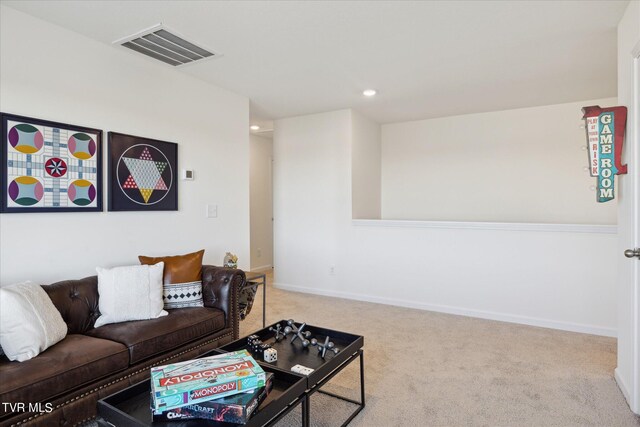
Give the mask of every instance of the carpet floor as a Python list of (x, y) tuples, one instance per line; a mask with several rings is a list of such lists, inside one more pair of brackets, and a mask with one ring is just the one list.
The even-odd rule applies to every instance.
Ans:
[[(497, 427), (556, 426), (560, 427), (585, 426), (639, 427), (640, 418), (631, 412), (613, 377), (616, 360), (616, 339), (383, 305), (283, 291), (273, 287), (268, 275), (266, 324), (290, 318), (311, 324), (363, 335), (365, 339), (365, 367), (366, 407), (349, 425), (356, 427), (426, 426), (486, 426)], [(313, 427), (340, 426), (353, 410), (354, 405), (317, 393), (311, 398), (311, 423)], [(325, 385), (325, 389), (358, 400), (359, 363), (354, 362)], [(241, 324), (240, 333), (244, 336), (262, 327), (262, 293), (260, 288), (251, 312)], [(297, 408), (278, 422), (277, 427), (301, 426), (301, 411)]]
[[(365, 366), (366, 408), (352, 421), (351, 426), (640, 426), (640, 419), (631, 412), (613, 377), (616, 360), (616, 339), (610, 338), (384, 305), (290, 292), (272, 288), (270, 277), (267, 292), (267, 324), (290, 318), (311, 324), (363, 335), (365, 339)], [(339, 426), (354, 408), (350, 404), (316, 393), (311, 400), (312, 426)], [(358, 399), (359, 365), (355, 362), (324, 386), (329, 390)], [(241, 324), (241, 336), (260, 328), (262, 324), (262, 297), (260, 289), (251, 313)], [(300, 425), (300, 411), (294, 410), (278, 423), (279, 427)]]

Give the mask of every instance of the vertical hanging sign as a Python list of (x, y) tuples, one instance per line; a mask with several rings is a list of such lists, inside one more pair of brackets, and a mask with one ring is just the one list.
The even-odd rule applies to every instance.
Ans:
[(627, 108), (622, 106), (617, 107), (603, 108), (596, 106), (583, 107), (583, 118), (586, 123), (586, 128), (589, 159), (589, 168), (591, 176), (597, 177), (597, 201), (603, 203), (614, 199), (614, 175), (627, 174), (627, 164), (623, 165), (621, 160), (626, 124)]

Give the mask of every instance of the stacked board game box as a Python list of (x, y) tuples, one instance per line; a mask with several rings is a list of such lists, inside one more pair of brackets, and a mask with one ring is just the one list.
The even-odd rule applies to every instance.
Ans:
[(266, 381), (265, 386), (252, 391), (229, 396), (196, 404), (188, 405), (178, 408), (153, 413), (153, 421), (165, 421), (199, 419), (203, 419), (226, 422), (230, 423), (243, 424), (247, 422), (253, 413), (266, 398), (273, 386), (273, 373), (266, 373)]
[(265, 372), (245, 349), (234, 352), (156, 367), (151, 369), (151, 387), (153, 407), (153, 412), (163, 412), (167, 410), (177, 408), (254, 390), (265, 386)]

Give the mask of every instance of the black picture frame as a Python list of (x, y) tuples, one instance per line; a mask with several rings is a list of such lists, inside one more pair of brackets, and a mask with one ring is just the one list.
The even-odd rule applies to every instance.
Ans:
[(2, 189), (0, 200), (0, 213), (100, 212), (103, 210), (102, 173), (102, 130), (7, 113), (0, 113), (2, 136), (2, 145), (0, 154), (1, 170), (0, 185)]
[(108, 132), (108, 211), (178, 211), (178, 144), (149, 138), (130, 135), (114, 132)]

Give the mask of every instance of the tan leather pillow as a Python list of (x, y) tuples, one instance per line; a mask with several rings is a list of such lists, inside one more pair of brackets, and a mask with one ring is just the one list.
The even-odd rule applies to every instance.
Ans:
[(156, 264), (159, 262), (164, 262), (163, 284), (163, 292), (164, 308), (169, 309), (189, 307), (203, 307), (202, 290), (202, 261), (204, 253), (204, 249), (197, 252), (176, 256), (155, 257), (139, 256), (140, 264), (147, 265)]

